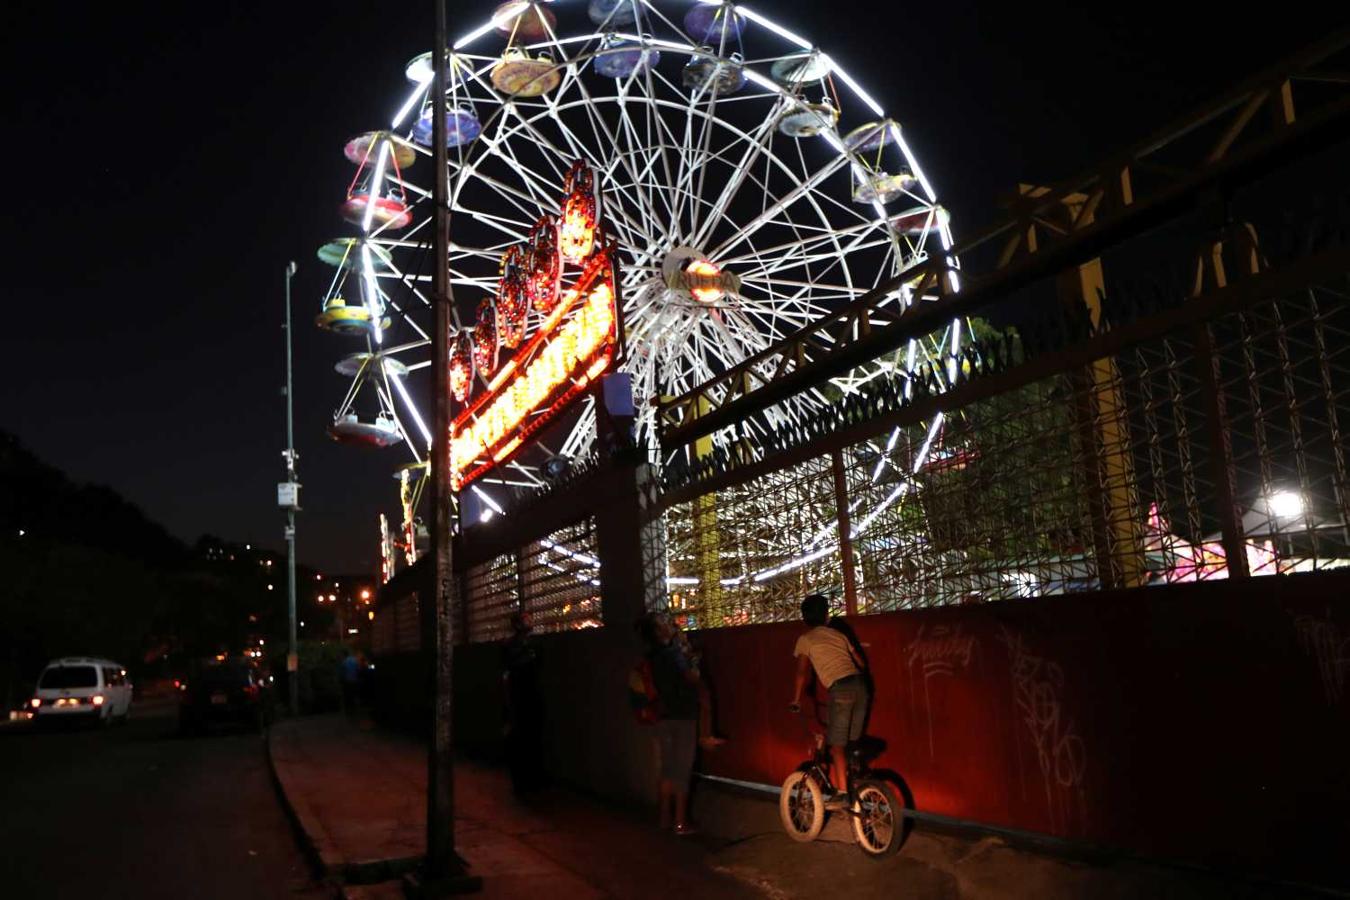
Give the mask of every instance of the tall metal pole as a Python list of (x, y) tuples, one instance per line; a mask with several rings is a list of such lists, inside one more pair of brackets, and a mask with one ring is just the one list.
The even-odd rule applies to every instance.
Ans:
[[(294, 502), (287, 506), (287, 524), (285, 534), (288, 553), (288, 640), (287, 679), (291, 715), (299, 714), (298, 693), (297, 605), (296, 557), (295, 550), (295, 521), (296, 507)], [(296, 481), (296, 455), (294, 447), (293, 420), (292, 337), (291, 302), (291, 280), (296, 271), (296, 263), (292, 261), (287, 264), (285, 283), (286, 316), (285, 320), (286, 342), (286, 407), (287, 449), (285, 454), (287, 467), (287, 482), (293, 485)]]
[(453, 578), (450, 507), (451, 494), (449, 438), (452, 418), (448, 380), (449, 362), (449, 336), (453, 307), (453, 296), (448, 266), (449, 223), (446, 97), (447, 38), (445, 0), (435, 0), (432, 99), (434, 169), (433, 302), (435, 317), (433, 340), (433, 435), (430, 459), (432, 518), (431, 543), (434, 602), (423, 605), (424, 643), (434, 654), (433, 716), (431, 741), (428, 754), (427, 849), (424, 874), (428, 895), (477, 890), (481, 881), (467, 876), (455, 851), (452, 725), (453, 698), (452, 689), (454, 631), (453, 603)]

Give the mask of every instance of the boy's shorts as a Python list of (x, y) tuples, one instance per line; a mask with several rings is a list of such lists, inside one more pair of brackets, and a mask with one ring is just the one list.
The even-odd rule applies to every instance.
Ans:
[(827, 743), (831, 746), (842, 746), (861, 737), (870, 699), (866, 685), (861, 675), (853, 675), (839, 679), (828, 688), (829, 701), (828, 708)]

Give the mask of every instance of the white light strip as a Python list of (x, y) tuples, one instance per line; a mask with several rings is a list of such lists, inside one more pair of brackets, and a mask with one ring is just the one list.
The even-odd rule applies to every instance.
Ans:
[(906, 481), (896, 487), (873, 511), (851, 530), (850, 539), (855, 539), (861, 535), (879, 515), (893, 503), (907, 492), (910, 486), (910, 482)]
[(504, 515), (504, 509), (475, 483), (469, 487), (497, 514)]
[(367, 204), (363, 218), (362, 227), (364, 232), (369, 233), (372, 224), (377, 202), (382, 189), (382, 184), (392, 142), (387, 138), (383, 138), (380, 143), (380, 148), (373, 180), (367, 194)]
[(917, 457), (912, 471), (916, 474), (926, 461), (931, 445), (937, 434), (944, 419), (944, 414), (938, 411), (933, 420), (926, 438)]
[(800, 47), (808, 50), (812, 49), (812, 45), (804, 39), (792, 32), (778, 25), (760, 14), (755, 12), (744, 6), (737, 5), (735, 10), (756, 23), (773, 32), (788, 41), (796, 44)]
[(420, 415), (398, 374), (391, 371), (386, 364), (386, 371), (401, 397), (424, 438), (429, 452), (432, 444), (432, 436)]
[(408, 97), (395, 116), (390, 128), (398, 129), (414, 107), (418, 105), (430, 82), (420, 82), (414, 86)]
[(495, 19), (491, 19), (483, 25), (460, 38), (453, 43), (452, 49), (458, 50), (471, 43), (498, 26)]
[(763, 571), (752, 576), (753, 581), (760, 582), (800, 567), (815, 560), (822, 558), (837, 549), (837, 544), (833, 543), (814, 552), (790, 561), (772, 569)]
[(916, 158), (903, 138), (898, 124), (892, 121), (890, 127), (892, 137), (900, 148), (912, 173), (919, 182), (930, 202), (936, 202), (936, 194), (934, 190), (920, 167)]
[[(689, 52), (690, 45), (654, 37), (622, 32), (615, 32), (615, 38), (640, 43), (649, 47), (665, 48), (678, 51)], [(748, 77), (754, 70), (747, 69), (743, 70)], [(573, 42), (567, 39), (556, 42), (560, 44)]]
[(753, 69), (745, 68), (742, 72), (748, 80), (766, 89), (775, 93), (780, 93), (781, 89), (779, 85), (763, 74)]
[(668, 585), (699, 585), (700, 579), (693, 577), (684, 577), (668, 576), (666, 580)]
[(912, 395), (913, 381), (912, 376), (916, 361), (916, 353), (917, 341), (915, 338), (911, 338), (908, 345), (907, 364), (907, 373), (912, 377), (906, 378), (905, 385), (905, 399), (910, 399)]
[(878, 116), (884, 116), (884, 111), (871, 96), (866, 93), (856, 81), (850, 76), (834, 61), (829, 59), (831, 70), (837, 75), (852, 89), (856, 96), (860, 99)]
[(951, 324), (952, 333), (951, 356), (948, 362), (948, 382), (949, 388), (955, 385), (957, 375), (958, 357), (960, 350), (961, 318), (955, 318)]
[(601, 560), (583, 553), (569, 550), (547, 539), (541, 539), (540, 543), (549, 548), (563, 555), (583, 562), (593, 566), (599, 566)]
[(363, 273), (366, 284), (366, 298), (367, 308), (372, 317), (372, 324), (376, 344), (382, 344), (381, 312), (379, 305), (379, 294), (368, 244), (363, 241), (361, 245)]

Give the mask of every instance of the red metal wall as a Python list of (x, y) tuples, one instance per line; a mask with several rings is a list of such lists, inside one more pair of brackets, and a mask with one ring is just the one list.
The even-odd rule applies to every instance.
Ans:
[[(1350, 837), (1350, 579), (1331, 575), (1309, 575), (932, 609), (851, 619), (870, 657), (877, 687), (869, 730), (890, 745), (876, 765), (902, 774), (920, 810), (1122, 848), (1325, 883), (1349, 883), (1344, 854)], [(731, 743), (703, 760), (704, 772), (776, 784), (804, 757), (805, 724), (786, 710), (792, 691), (792, 647), (801, 625), (783, 624), (707, 631), (697, 635), (717, 700), (719, 726)]]

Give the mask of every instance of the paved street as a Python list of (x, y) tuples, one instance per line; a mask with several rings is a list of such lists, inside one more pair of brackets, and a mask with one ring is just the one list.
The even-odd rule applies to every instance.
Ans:
[(171, 700), (138, 704), (127, 727), (41, 734), (4, 726), (0, 732), (0, 896), (12, 898), (268, 898), (324, 896), (312, 880), (269, 779), (263, 743), (257, 734), (223, 733), (197, 738), (179, 738)]

